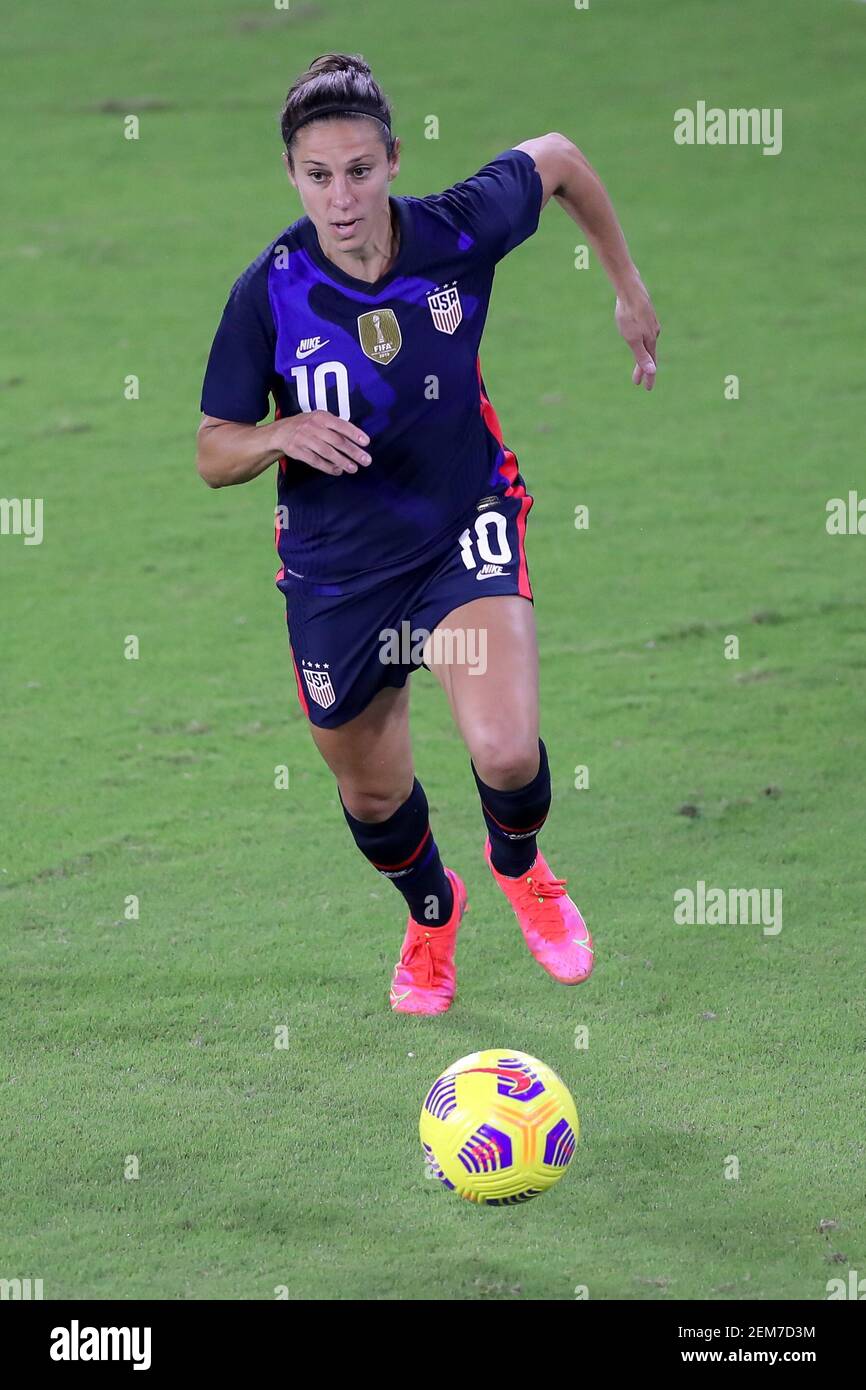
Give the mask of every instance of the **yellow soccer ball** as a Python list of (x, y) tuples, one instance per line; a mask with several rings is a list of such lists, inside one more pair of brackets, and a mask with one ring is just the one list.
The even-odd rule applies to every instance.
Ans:
[(570, 1165), (580, 1130), (573, 1098), (558, 1074), (542, 1062), (526, 1054), (509, 1049), (489, 1049), (462, 1057), (438, 1077), (425, 1098), (418, 1128), (428, 1168), (448, 1188), (467, 1200), (492, 1205), (511, 1205), (531, 1200), (555, 1184)]

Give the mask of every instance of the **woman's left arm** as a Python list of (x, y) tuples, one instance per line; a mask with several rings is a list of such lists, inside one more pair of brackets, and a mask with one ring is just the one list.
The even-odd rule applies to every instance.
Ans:
[(602, 181), (579, 149), (566, 137), (557, 132), (523, 142), (515, 147), (525, 151), (533, 158), (542, 182), (542, 209), (552, 195), (584, 232), (610, 280), (616, 295), (615, 319), (619, 330), (633, 352), (636, 364), (631, 377), (635, 385), (644, 384), (647, 390), (653, 389), (656, 373), (656, 341), (661, 330), (650, 297), (632, 260), (620, 225)]

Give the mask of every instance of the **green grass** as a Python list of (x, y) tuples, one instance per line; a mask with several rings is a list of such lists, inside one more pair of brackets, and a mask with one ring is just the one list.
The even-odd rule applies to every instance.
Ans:
[[(866, 538), (826, 536), (825, 501), (864, 484), (862, 452), (862, 97), (866, 9), (847, 0), (619, 3), (437, 4), (422, 32), (411, 6), (298, 3), (284, 18), (264, 4), (148, 2), (111, 19), (104, 4), (54, 2), (7, 17), (2, 156), (15, 194), (1, 248), (8, 329), (0, 348), (2, 495), (45, 497), (45, 543), (0, 536), (3, 611), (2, 1130), (0, 1277), (42, 1277), (47, 1298), (270, 1298), (279, 1284), (294, 1298), (569, 1299), (581, 1283), (593, 1298), (823, 1298), (827, 1279), (866, 1266), (862, 1192), (863, 974)], [(573, 992), (554, 985), (531, 960), (482, 860), (483, 825), (468, 759), (429, 674), (412, 677), (415, 756), (444, 858), (467, 878), (472, 907), (459, 941), (459, 1000), (444, 1019), (391, 1016), (385, 992), (406, 919), (401, 898), (358, 855), (296, 702), (272, 547), (273, 477), (213, 494), (197, 478), (192, 461), (203, 363), (230, 283), (299, 209), (280, 166), (275, 117), (292, 76), (329, 47), (364, 52), (393, 100), (405, 150), (397, 192), (439, 191), (518, 140), (560, 129), (582, 147), (604, 177), (663, 323), (658, 389), (635, 392), (604, 274), (571, 267), (579, 231), (552, 201), (536, 236), (500, 266), (482, 354), (485, 382), (535, 500), (527, 541), (540, 635), (543, 733), (551, 758), (555, 802), (541, 843), (585, 910), (599, 948), (593, 981)], [(583, 1130), (572, 1172), (545, 1198), (515, 1211), (478, 1211), (425, 1179), (415, 1126), (426, 1086), (455, 1057), (498, 1044), (544, 1057), (573, 1089)], [(674, 146), (673, 110), (696, 103), (784, 108), (784, 153)], [(673, 926), (673, 892), (697, 882), (784, 890), (784, 928)], [(109, 101), (142, 116), (141, 140), (127, 143)], [(141, 376), (141, 401), (122, 399), (126, 374)], [(723, 378), (740, 376), (740, 401), (723, 400)], [(575, 504), (590, 506), (590, 530), (574, 531)], [(422, 138), (427, 114), (440, 116), (439, 142)], [(590, 766), (590, 789), (573, 790), (575, 765)], [(140, 637), (140, 660), (123, 659), (126, 634)], [(723, 659), (726, 635), (740, 637), (740, 660)], [(274, 790), (274, 766), (285, 763), (291, 788)], [(589, 1050), (574, 1049), (575, 1025), (589, 1026)], [(124, 1180), (126, 1155), (139, 1156), (139, 1180)], [(123, 919), (129, 894), (140, 897), (140, 920)], [(740, 1159), (739, 1181), (722, 1177), (729, 1154)]]

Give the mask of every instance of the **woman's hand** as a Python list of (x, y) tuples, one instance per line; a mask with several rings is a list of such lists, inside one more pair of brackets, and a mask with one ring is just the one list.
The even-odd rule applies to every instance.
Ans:
[(209, 486), (216, 488), (248, 482), (260, 475), (283, 455), (297, 459), (328, 474), (339, 475), (345, 472), (356, 472), (358, 465), (367, 466), (372, 461), (362, 446), (370, 443), (368, 436), (355, 425), (325, 411), (314, 411), (280, 419), (261, 425), (228, 421), (203, 414), (197, 437), (197, 466), (199, 474)]
[(634, 354), (636, 364), (632, 374), (632, 382), (638, 386), (642, 380), (646, 390), (651, 390), (654, 385), (657, 367), (656, 360), (656, 342), (661, 330), (649, 295), (638, 275), (631, 285), (617, 296), (615, 312), (617, 327)]
[(271, 442), (288, 457), (301, 461), (318, 470), (334, 475), (357, 471), (358, 465), (365, 466), (370, 465), (371, 459), (362, 446), (370, 443), (369, 438), (358, 426), (326, 411), (316, 410), (311, 412), (305, 412), (272, 422), (269, 427)]

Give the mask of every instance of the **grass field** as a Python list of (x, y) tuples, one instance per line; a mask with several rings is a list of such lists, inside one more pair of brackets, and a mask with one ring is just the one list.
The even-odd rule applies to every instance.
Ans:
[[(865, 6), (804, 0), (594, 0), (586, 13), (563, 3), (294, 4), (288, 15), (245, 1), (50, 4), (4, 18), (3, 171), (12, 194), (1, 241), (7, 332), (0, 347), (3, 497), (44, 497), (44, 543), (1, 535), (3, 752), (0, 1277), (42, 1277), (46, 1298), (269, 1299), (281, 1284), (293, 1299), (568, 1299), (584, 1284), (591, 1299), (824, 1299), (827, 1279), (866, 1267), (863, 1179), (866, 536), (827, 536), (825, 503), (865, 485), (862, 444)], [(578, 229), (552, 200), (536, 235), (500, 266), (481, 358), (487, 387), (535, 501), (527, 541), (540, 635), (543, 734), (550, 754), (555, 800), (541, 846), (581, 905), (597, 939), (597, 971), (579, 990), (558, 988), (532, 961), (482, 858), (484, 829), (468, 759), (431, 675), (412, 676), (415, 757), (444, 859), (466, 878), (472, 906), (458, 946), (459, 997), (448, 1016), (413, 1021), (388, 1012), (387, 985), (406, 921), (402, 898), (358, 855), (296, 700), (273, 550), (273, 477), (211, 493), (194, 473), (194, 441), (203, 364), (232, 279), (301, 210), (283, 175), (276, 119), (287, 86), (315, 55), (333, 48), (364, 53), (393, 102), (404, 153), (396, 193), (437, 192), (520, 140), (559, 129), (580, 145), (605, 180), (663, 325), (656, 391), (635, 391), (602, 269), (574, 270)], [(550, 1195), (519, 1210), (478, 1210), (425, 1179), (416, 1121), (427, 1085), (454, 1058), (500, 1044), (545, 1058), (573, 1089), (583, 1129), (573, 1169)], [(672, 112), (696, 104), (783, 108), (784, 149), (676, 146)], [(697, 883), (784, 891), (784, 927), (674, 925), (673, 893)], [(127, 113), (141, 115), (140, 140), (122, 138)], [(590, 789), (573, 789), (575, 765), (590, 767)], [(590, 506), (589, 530), (574, 530), (575, 505)], [(275, 765), (289, 765), (290, 789), (274, 790)], [(423, 139), (428, 114), (440, 117), (440, 140)], [(123, 399), (128, 374), (140, 377), (140, 400)], [(726, 636), (739, 636), (739, 660), (724, 659)], [(740, 377), (740, 399), (723, 398), (730, 373)]]

